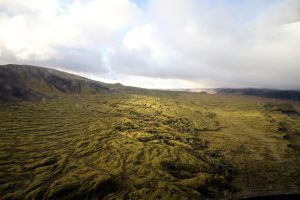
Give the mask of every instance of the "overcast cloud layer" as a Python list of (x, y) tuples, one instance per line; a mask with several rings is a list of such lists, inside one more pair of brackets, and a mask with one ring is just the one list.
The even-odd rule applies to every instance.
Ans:
[(108, 82), (120, 82), (124, 84), (152, 88), (250, 87), (290, 89), (300, 89), (300, 0), (244, 0), (239, 1), (225, 0), (216, 1), (184, 0), (79, 0), (0, 0), (0, 64), (14, 63), (44, 66), (68, 71), (87, 76), (91, 78)]

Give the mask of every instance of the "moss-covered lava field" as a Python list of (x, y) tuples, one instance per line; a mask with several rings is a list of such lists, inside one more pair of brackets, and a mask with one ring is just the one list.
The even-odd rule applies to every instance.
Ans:
[(235, 95), (215, 95), (195, 93), (153, 91), (142, 93), (105, 93), (97, 95), (71, 95), (37, 101), (14, 103), (4, 103), (0, 105), (0, 199), (147, 199), (236, 199), (246, 196), (277, 192), (300, 192), (300, 126), (299, 103)]

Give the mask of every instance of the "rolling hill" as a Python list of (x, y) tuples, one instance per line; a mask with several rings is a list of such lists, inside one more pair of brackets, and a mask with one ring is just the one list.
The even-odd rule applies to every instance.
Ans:
[(9, 64), (9, 65), (0, 66), (0, 101), (5, 102), (12, 102), (26, 100), (38, 100), (43, 98), (52, 97), (57, 95), (70, 94), (93, 94), (107, 92), (117, 91), (121, 89), (125, 90), (126, 88), (129, 89), (129, 87), (122, 86), (121, 84), (108, 84), (97, 81), (95, 81), (82, 77), (52, 69), (38, 67), (25, 65), (13, 65)]
[(298, 90), (284, 90), (272, 89), (252, 88), (202, 88), (194, 89), (185, 89), (181, 91), (192, 92), (199, 92), (197, 93), (205, 92), (211, 94), (220, 94), (239, 95), (254, 96), (266, 98), (278, 99), (287, 100), (300, 101), (300, 91)]
[[(58, 95), (79, 94), (86, 94), (84, 95), (111, 92), (122, 92), (126, 91), (145, 92), (145, 89), (125, 86), (118, 83), (116, 84), (109, 84), (98, 81), (91, 80), (83, 77), (68, 73), (52, 69), (26, 65), (19, 65), (9, 64), (0, 66), (0, 102), (13, 102), (25, 100), (39, 100), (43, 98), (50, 98)], [(232, 94), (254, 96), (277, 99), (300, 101), (300, 91), (296, 90), (282, 90), (266, 89), (244, 88), (237, 89), (233, 88), (212, 88), (210, 89), (187, 89), (182, 91), (191, 92), (203, 92), (223, 94)]]
[(220, 94), (238, 94), (252, 96), (256, 96), (261, 97), (278, 99), (289, 100), (300, 101), (300, 91), (298, 90), (284, 90), (266, 89), (246, 88), (237, 89), (227, 88), (219, 88), (214, 90)]

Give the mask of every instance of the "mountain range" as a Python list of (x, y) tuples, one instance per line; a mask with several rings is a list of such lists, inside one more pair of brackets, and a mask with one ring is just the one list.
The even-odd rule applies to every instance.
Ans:
[[(59, 95), (78, 94), (82, 94), (89, 95), (103, 93), (133, 91), (146, 91), (146, 89), (124, 86), (120, 83), (112, 84), (105, 83), (88, 79), (83, 77), (68, 73), (52, 69), (26, 65), (21, 65), (9, 64), (0, 66), (0, 102), (16, 102), (26, 100), (37, 100), (54, 97)], [(237, 89), (233, 88), (214, 88), (212, 89), (186, 89), (180, 91), (187, 92), (205, 92), (209, 93), (245, 95), (287, 100), (291, 100), (300, 101), (300, 90), (283, 90), (267, 89), (245, 88), (241, 88)]]

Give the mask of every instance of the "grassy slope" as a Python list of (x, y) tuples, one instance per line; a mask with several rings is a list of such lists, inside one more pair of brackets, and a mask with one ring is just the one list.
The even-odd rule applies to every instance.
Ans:
[(25, 100), (39, 100), (60, 95), (79, 94), (97, 94), (105, 92), (118, 91), (122, 90), (123, 91), (136, 89), (135, 88), (122, 86), (121, 84), (107, 84), (102, 82), (90, 80), (86, 78), (64, 72), (51, 69), (32, 66), (20, 65), (0, 65), (0, 102), (17, 102)]
[[(299, 143), (300, 117), (296, 115), (288, 115), (273, 106), (265, 106), (267, 100), (273, 105), (282, 104), (280, 101), (251, 97), (168, 92), (149, 92), (142, 94), (114, 93), (90, 96), (71, 96), (37, 102), (28, 102), (12, 105), (0, 104), (0, 194), (3, 199), (23, 198), (28, 199), (97, 199), (98, 197), (108, 199), (162, 199), (231, 198), (241, 195), (278, 191), (300, 191), (300, 170)], [(288, 102), (299, 110), (299, 103)]]

